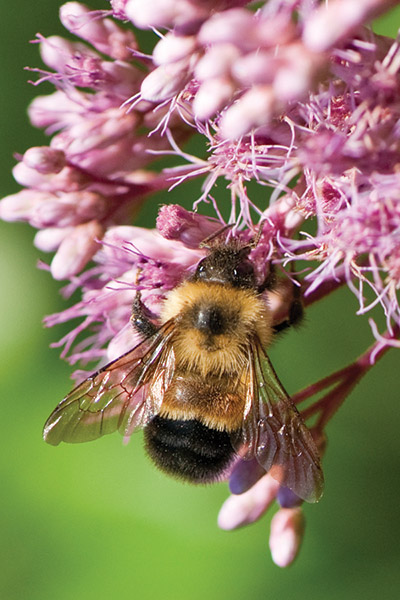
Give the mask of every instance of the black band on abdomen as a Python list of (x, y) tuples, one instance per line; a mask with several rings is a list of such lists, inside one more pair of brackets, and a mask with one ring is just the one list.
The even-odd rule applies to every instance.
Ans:
[(144, 432), (146, 448), (149, 455), (158, 467), (169, 474), (194, 483), (208, 483), (220, 479), (224, 472), (228, 468), (235, 456), (230, 440), (230, 436), (227, 432), (210, 429), (197, 420), (175, 420), (156, 416), (146, 427)]

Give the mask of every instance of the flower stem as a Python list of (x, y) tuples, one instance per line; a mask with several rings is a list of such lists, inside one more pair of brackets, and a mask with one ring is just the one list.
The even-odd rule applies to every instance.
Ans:
[[(302, 416), (305, 420), (319, 413), (316, 425), (312, 428), (317, 432), (322, 432), (327, 423), (339, 408), (352, 390), (360, 380), (369, 370), (390, 348), (390, 344), (385, 344), (381, 341), (377, 341), (353, 363), (335, 372), (295, 394), (292, 398), (293, 402), (297, 405), (318, 393), (332, 386), (335, 386), (328, 393), (301, 412)], [(382, 337), (389, 341), (399, 337), (400, 327), (395, 327), (391, 333), (387, 332)]]

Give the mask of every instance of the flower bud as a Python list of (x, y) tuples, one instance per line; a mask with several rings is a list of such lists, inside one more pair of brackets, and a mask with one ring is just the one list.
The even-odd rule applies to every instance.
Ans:
[(305, 524), (304, 516), (301, 508), (290, 508), (286, 509), (282, 508), (273, 517), (271, 523), (271, 529), (269, 543), (272, 559), (278, 566), (283, 567), (289, 566), (295, 559), (299, 551), (304, 534)]
[(153, 51), (153, 60), (156, 65), (160, 65), (174, 62), (192, 54), (195, 50), (197, 46), (197, 42), (195, 36), (177, 36), (172, 33), (169, 33), (158, 42)]
[(252, 523), (257, 520), (263, 515), (274, 500), (279, 486), (278, 482), (268, 475), (264, 475), (256, 484), (243, 494), (230, 496), (223, 505), (218, 516), (218, 524), (220, 528), (227, 530), (235, 529), (244, 525)]
[(51, 263), (50, 271), (55, 280), (67, 279), (80, 272), (93, 256), (99, 248), (98, 240), (102, 237), (104, 231), (101, 225), (97, 221), (92, 221), (75, 227), (72, 233), (63, 239), (58, 250)]
[(218, 77), (203, 82), (197, 92), (193, 104), (193, 110), (196, 118), (200, 120), (206, 120), (212, 117), (216, 112), (224, 107), (234, 94), (235, 88), (231, 80), (222, 77)]
[(43, 62), (51, 68), (60, 73), (67, 73), (71, 74), (71, 70), (75, 64), (85, 58), (100, 58), (97, 53), (81, 42), (72, 42), (59, 36), (52, 36), (42, 39), (40, 46), (40, 52)]
[(321, 77), (322, 71), (326, 66), (328, 60), (327, 56), (321, 53), (317, 54), (311, 53), (300, 43), (290, 45), (286, 48), (281, 57), (284, 63), (277, 72), (273, 86), (277, 98), (284, 102), (288, 102), (301, 99), (314, 87), (314, 83)]
[[(28, 108), (28, 115), (32, 125), (38, 128), (43, 128), (54, 127), (55, 130), (77, 120), (82, 105), (84, 105), (84, 95), (76, 90), (74, 92), (74, 100), (61, 91), (57, 91), (51, 94), (37, 97), (33, 100)], [(79, 100), (81, 100), (81, 107), (79, 101)]]
[(359, 27), (376, 16), (383, 13), (387, 9), (399, 3), (395, 0), (332, 0), (328, 5), (324, 3), (320, 8), (313, 12), (305, 23), (303, 35), (303, 39), (306, 46), (315, 52), (323, 52), (338, 44), (343, 39), (347, 38)]
[(242, 494), (251, 488), (261, 477), (265, 475), (265, 470), (260, 465), (256, 459), (248, 460), (244, 460), (240, 459), (235, 465), (230, 475), (229, 482), (229, 488), (232, 494)]
[(254, 128), (263, 125), (267, 125), (274, 115), (277, 108), (276, 99), (271, 86), (260, 86), (253, 87), (247, 92), (235, 103), (226, 111), (221, 120), (221, 131), (222, 137), (232, 141), (239, 138)]
[(293, 21), (289, 12), (283, 11), (281, 13), (277, 12), (272, 18), (272, 14), (267, 18), (262, 18), (256, 23), (255, 35), (257, 38), (261, 47), (268, 48), (273, 48), (285, 45), (291, 42), (297, 35), (297, 26)]
[(145, 29), (150, 28), (160, 28), (172, 26), (176, 19), (183, 20), (191, 20), (196, 17), (199, 10), (189, 2), (185, 0), (152, 0), (150, 3), (149, 0), (128, 0), (125, 7), (125, 12), (127, 16), (137, 27)]
[(189, 62), (187, 58), (170, 64), (163, 65), (150, 72), (143, 81), (141, 87), (141, 95), (142, 99), (158, 103), (170, 98), (180, 91), (188, 79), (189, 75), (188, 68)]
[(34, 188), (41, 191), (47, 191), (53, 193), (66, 190), (74, 191), (82, 188), (86, 182), (86, 178), (79, 170), (66, 166), (57, 173), (42, 173), (35, 169), (28, 167), (23, 161), (16, 164), (13, 170), (13, 175), (15, 179), (20, 185)]
[(125, 6), (128, 0), (110, 0), (110, 2), (113, 14), (114, 17), (121, 20), (126, 20), (127, 16), (125, 12)]
[(201, 243), (208, 237), (219, 230), (221, 226), (220, 222), (211, 220), (210, 218), (188, 211), (179, 205), (165, 205), (160, 208), (157, 220), (157, 229), (162, 236), (168, 240), (179, 240), (188, 247), (193, 248), (198, 248)]
[(207, 20), (201, 28), (198, 35), (199, 41), (205, 46), (212, 44), (217, 44), (225, 42), (234, 44), (241, 49), (249, 51), (258, 48), (259, 42), (254, 37), (255, 18), (253, 14), (246, 9), (239, 8), (233, 9), (221, 12), (222, 13), (216, 13)]
[(283, 486), (281, 486), (278, 491), (277, 496), (277, 500), (282, 508), (293, 508), (302, 505), (303, 501), (300, 497), (295, 494), (291, 489)]
[(241, 55), (239, 49), (232, 43), (221, 43), (214, 46), (212, 46), (200, 59), (196, 65), (194, 71), (195, 78), (199, 81), (205, 81), (211, 78), (226, 76), (229, 76), (234, 65)]
[(246, 86), (256, 84), (261, 84), (272, 83), (279, 68), (279, 63), (273, 53), (269, 51), (257, 50), (257, 51), (249, 53), (239, 59), (233, 64), (232, 71), (233, 76), (243, 85)]
[(7, 196), (0, 201), (0, 218), (6, 221), (26, 221), (30, 222), (32, 218), (34, 208), (36, 204), (47, 200), (49, 195), (46, 193), (42, 193), (35, 190), (26, 189), (12, 195)]
[(67, 227), (63, 228), (57, 227), (48, 227), (37, 232), (34, 239), (34, 245), (39, 249), (45, 252), (53, 252), (57, 250), (64, 238), (71, 234), (75, 228), (71, 227)]
[(37, 171), (43, 174), (59, 173), (64, 167), (66, 163), (65, 155), (63, 151), (44, 146), (42, 147), (32, 147), (26, 151), (23, 157), (23, 161), (28, 167)]
[(268, 219), (279, 227), (285, 231), (290, 232), (297, 230), (303, 223), (305, 219), (304, 215), (298, 208), (295, 195), (290, 194), (286, 194), (280, 197), (279, 200), (272, 204), (264, 211), (263, 216), (264, 219)]
[(64, 26), (71, 32), (92, 44), (98, 51), (111, 57), (117, 60), (129, 60), (131, 57), (131, 50), (137, 47), (136, 39), (132, 31), (120, 28), (115, 22), (110, 19), (98, 19), (89, 8), (78, 2), (68, 2), (60, 7), (60, 19)]

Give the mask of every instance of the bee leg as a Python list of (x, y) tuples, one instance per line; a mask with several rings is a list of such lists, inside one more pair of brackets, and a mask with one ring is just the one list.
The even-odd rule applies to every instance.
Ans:
[(272, 290), (276, 288), (277, 282), (276, 272), (275, 267), (272, 262), (269, 265), (269, 271), (263, 282), (258, 286), (257, 291), (260, 294), (266, 290)]
[(151, 319), (153, 316), (150, 311), (146, 308), (141, 299), (141, 294), (138, 289), (135, 296), (132, 307), (131, 323), (134, 328), (140, 333), (142, 333), (145, 338), (149, 338), (157, 332), (158, 326), (154, 324)]
[[(300, 323), (304, 314), (303, 305), (301, 299), (301, 287), (293, 283), (292, 300), (289, 309), (287, 318), (281, 322), (273, 326), (274, 333), (278, 333), (292, 326), (294, 326)], [(275, 266), (271, 263), (270, 264), (269, 272), (264, 280), (258, 287), (258, 293), (261, 293), (266, 290), (274, 291), (278, 286), (278, 280), (276, 274)]]
[(294, 326), (300, 323), (304, 315), (304, 311), (303, 306), (301, 299), (301, 291), (300, 286), (293, 284), (293, 292), (292, 301), (289, 307), (288, 314), (287, 318), (283, 321), (273, 326), (273, 330), (275, 334), (279, 333), (292, 326)]

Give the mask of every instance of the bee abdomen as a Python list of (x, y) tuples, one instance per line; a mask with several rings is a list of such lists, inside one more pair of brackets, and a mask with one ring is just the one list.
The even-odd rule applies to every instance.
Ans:
[(156, 416), (145, 428), (145, 439), (146, 449), (149, 455), (158, 467), (169, 474), (194, 483), (208, 483), (220, 479), (235, 457), (235, 453), (232, 447), (229, 434), (224, 431), (218, 431), (207, 427), (197, 420), (177, 420)]

